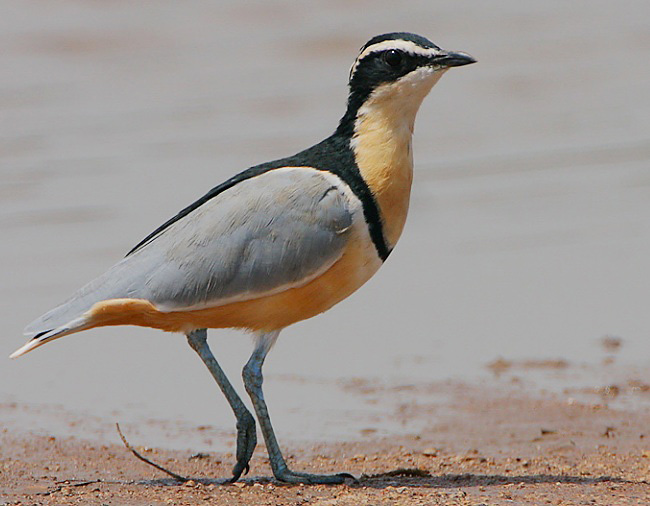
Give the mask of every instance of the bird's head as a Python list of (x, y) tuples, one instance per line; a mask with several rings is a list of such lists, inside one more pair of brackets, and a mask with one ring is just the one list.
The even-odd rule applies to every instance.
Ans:
[(349, 82), (350, 93), (348, 101), (348, 111), (342, 121), (342, 127), (345, 121), (351, 122), (362, 112), (362, 108), (370, 103), (387, 104), (392, 108), (403, 110), (405, 117), (412, 117), (411, 124), (423, 99), (444, 72), (450, 68), (475, 63), (475, 59), (466, 53), (449, 51), (442, 49), (424, 37), (412, 33), (397, 32), (375, 36), (363, 46), (350, 71)]

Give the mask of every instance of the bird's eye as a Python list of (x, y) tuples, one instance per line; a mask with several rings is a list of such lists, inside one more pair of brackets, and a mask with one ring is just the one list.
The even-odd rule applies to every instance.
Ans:
[(393, 49), (386, 51), (383, 55), (383, 59), (387, 65), (394, 68), (399, 66), (402, 62), (403, 57), (403, 53), (398, 50)]

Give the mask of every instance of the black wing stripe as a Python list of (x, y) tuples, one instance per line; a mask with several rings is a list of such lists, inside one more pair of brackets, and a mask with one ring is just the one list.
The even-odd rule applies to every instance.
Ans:
[(155, 239), (159, 235), (174, 223), (188, 215), (202, 205), (226, 190), (245, 180), (246, 180), (273, 169), (267, 168), (263, 170), (258, 167), (250, 168), (236, 175), (217, 186), (213, 188), (202, 197), (185, 208), (161, 225), (137, 244), (126, 255), (127, 257)]
[(209, 192), (164, 223), (141, 241), (126, 254), (127, 257), (151, 242), (173, 224), (191, 213), (202, 205), (226, 190), (241, 182), (273, 170), (285, 167), (312, 167), (318, 170), (328, 171), (336, 175), (346, 183), (360, 200), (363, 208), (364, 218), (368, 227), (370, 236), (379, 257), (385, 262), (391, 252), (383, 232), (383, 225), (378, 205), (372, 193), (360, 173), (350, 147), (348, 135), (344, 135), (338, 132), (316, 145), (291, 157), (251, 167), (213, 188)]

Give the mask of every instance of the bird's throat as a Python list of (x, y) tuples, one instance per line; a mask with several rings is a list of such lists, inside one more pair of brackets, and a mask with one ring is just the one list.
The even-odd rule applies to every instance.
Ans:
[(414, 82), (406, 80), (377, 88), (357, 111), (351, 145), (357, 165), (363, 178), (376, 199), (380, 210), (385, 238), (392, 249), (400, 236), (407, 218), (413, 172), (412, 136), (416, 114), (422, 101), (443, 72), (424, 81), (420, 79)]

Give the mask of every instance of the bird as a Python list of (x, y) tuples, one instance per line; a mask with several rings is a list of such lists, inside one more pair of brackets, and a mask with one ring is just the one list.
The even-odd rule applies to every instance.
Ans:
[(142, 239), (122, 260), (25, 328), (27, 343), (10, 356), (14, 359), (48, 342), (78, 332), (102, 326), (135, 325), (184, 334), (191, 348), (198, 354), (230, 404), (236, 419), (236, 459), (230, 481), (236, 481), (251, 468), (249, 463), (257, 443), (256, 421), (226, 376), (207, 343), (207, 329), (236, 328), (253, 333), (253, 351), (242, 371), (244, 386), (252, 403), (268, 452), (272, 473), (277, 480), (292, 483), (343, 483), (351, 474), (313, 474), (291, 470), (284, 459), (272, 426), (262, 388), (262, 365), (283, 328), (328, 310), (361, 287), (387, 259), (401, 235), (408, 212), (413, 172), (412, 139), (416, 114), (425, 96), (448, 69), (476, 62), (468, 53), (444, 50), (423, 36), (402, 31), (377, 35), (363, 45), (349, 72), (347, 107), (332, 136), (296, 154), (248, 168), (215, 187)]

